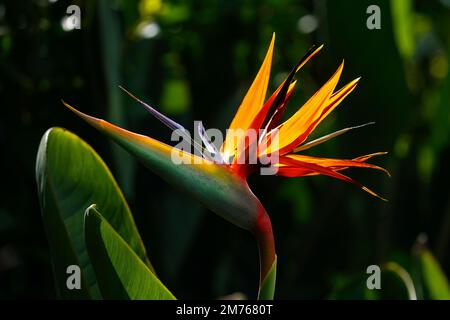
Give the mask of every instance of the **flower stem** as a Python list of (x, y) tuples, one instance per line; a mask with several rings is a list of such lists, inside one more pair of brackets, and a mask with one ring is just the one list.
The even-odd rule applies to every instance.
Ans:
[(269, 300), (273, 299), (276, 279), (276, 258), (274, 238), (270, 218), (262, 206), (261, 207), (258, 213), (258, 217), (254, 228), (253, 233), (257, 241), (259, 250), (260, 266), (260, 282), (259, 286), (258, 299), (263, 300)]

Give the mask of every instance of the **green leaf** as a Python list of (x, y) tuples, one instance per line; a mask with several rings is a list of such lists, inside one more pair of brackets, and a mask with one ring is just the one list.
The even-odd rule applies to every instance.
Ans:
[[(85, 142), (75, 135), (62, 128), (51, 128), (44, 134), (39, 147), (36, 166), (36, 176), (43, 219), (49, 241), (57, 290), (59, 296), (63, 298), (101, 298), (95, 275), (88, 257), (84, 240), (83, 220), (85, 211), (88, 206), (95, 202), (104, 209), (106, 213), (105, 217), (142, 260), (151, 268), (146, 253), (129, 208), (117, 184), (106, 165), (93, 149)], [(66, 284), (67, 277), (66, 270), (69, 265), (80, 265), (82, 276), (82, 290), (68, 290)]]
[(170, 292), (150, 270), (123, 239), (101, 215), (94, 204), (86, 210), (85, 219), (85, 235), (89, 256), (93, 265), (103, 297), (107, 299), (133, 299), (174, 300), (175, 298)]
[(274, 299), (274, 295), (276, 282), (276, 275), (277, 259), (275, 256), (275, 259), (271, 268), (262, 282), (260, 289), (259, 288), (258, 300), (272, 300)]
[(440, 300), (450, 300), (450, 289), (448, 280), (445, 275), (438, 262), (431, 252), (424, 247), (423, 247), (418, 250), (418, 256), (423, 284), (428, 297), (431, 299)]

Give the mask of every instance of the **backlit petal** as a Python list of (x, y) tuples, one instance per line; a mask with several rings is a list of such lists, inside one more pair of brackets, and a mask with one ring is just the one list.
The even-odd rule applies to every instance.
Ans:
[(328, 101), (325, 108), (322, 109), (320, 113), (311, 124), (298, 140), (300, 141), (299, 144), (306, 140), (307, 138), (322, 121), (355, 89), (360, 79), (361, 78), (357, 78), (349, 83), (339, 90), (332, 95)]
[(320, 47), (313, 46), (308, 51), (299, 61), (289, 74), (286, 79), (266, 103), (258, 114), (254, 121), (252, 128), (260, 129), (261, 128), (269, 130), (278, 125), (281, 118), (286, 108), (291, 93), (296, 81), (294, 79), (297, 72), (314, 56), (322, 49), (323, 45), (319, 46)]
[(345, 169), (350, 167), (367, 168), (378, 170), (383, 172), (390, 176), (389, 172), (385, 169), (381, 167), (363, 162), (368, 159), (361, 158), (363, 157), (350, 160), (344, 159), (322, 158), (296, 154), (290, 154), (280, 158), (280, 163), (283, 164), (283, 159), (292, 159), (298, 161), (310, 163), (314, 163), (320, 165), (320, 166), (329, 168), (333, 170), (340, 170)]
[(277, 127), (273, 129), (277, 137), (274, 141), (278, 142), (277, 146), (267, 143), (267, 149), (261, 152), (261, 154), (269, 154), (278, 151), (281, 155), (290, 152), (293, 148), (297, 146), (307, 138), (307, 134), (306, 133), (311, 126), (311, 124), (315, 122), (329, 105), (329, 100), (337, 84), (343, 69), (344, 63), (342, 63), (332, 77), (297, 111), (293, 116)]
[[(275, 38), (275, 34), (274, 34), (268, 49), (267, 53), (258, 73), (242, 102), (236, 114), (229, 127), (229, 130), (234, 130), (241, 129), (245, 131), (250, 128), (253, 121), (256, 116), (261, 109), (263, 107), (269, 81), (272, 59)], [(242, 142), (230, 138), (228, 132), (222, 148), (222, 151), (226, 158), (234, 155), (238, 149), (243, 150), (242, 148), (237, 146)]]
[[(364, 186), (355, 180), (347, 176), (335, 171), (331, 169), (320, 165), (316, 163), (311, 163), (283, 157), (282, 161), (280, 157), (280, 162), (284, 162), (289, 167), (282, 167), (278, 168), (277, 175), (284, 176), (292, 177), (297, 176), (303, 176), (302, 172), (308, 172), (309, 169), (311, 173), (315, 173), (329, 176), (347, 182), (351, 183), (357, 186), (363, 190), (374, 196), (386, 201), (386, 200), (368, 188)], [(299, 174), (294, 176), (295, 172), (293, 168), (298, 168)]]

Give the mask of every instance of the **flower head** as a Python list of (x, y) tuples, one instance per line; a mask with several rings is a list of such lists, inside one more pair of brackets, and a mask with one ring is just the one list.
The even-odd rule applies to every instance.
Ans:
[(238, 110), (230, 126), (230, 130), (260, 130), (257, 138), (252, 140), (251, 135), (243, 135), (235, 140), (229, 133), (221, 149), (224, 159), (231, 159), (229, 165), (236, 171), (245, 176), (252, 172), (254, 167), (244, 161), (238, 161), (249, 155), (248, 150), (253, 148), (259, 161), (266, 156), (276, 154), (277, 162), (270, 162), (270, 167), (274, 169), (274, 174), (289, 177), (296, 177), (314, 175), (327, 175), (356, 185), (372, 195), (379, 197), (376, 193), (340, 172), (346, 169), (353, 167), (381, 170), (389, 175), (387, 171), (381, 167), (366, 163), (372, 157), (385, 154), (385, 152), (379, 152), (351, 159), (339, 159), (321, 158), (303, 155), (298, 153), (331, 139), (348, 131), (364, 126), (349, 127), (330, 134), (312, 141), (306, 142), (312, 132), (355, 88), (360, 78), (355, 79), (338, 90), (336, 88), (343, 69), (344, 63), (342, 63), (332, 77), (291, 117), (285, 121), (281, 122), (282, 117), (297, 82), (294, 77), (307, 61), (315, 55), (322, 47), (312, 47), (293, 69), (287, 78), (264, 104), (270, 73), (270, 67), (273, 51), (274, 37), (273, 37), (264, 61), (251, 87)]
[[(323, 46), (311, 48), (292, 70), (285, 80), (266, 101), (275, 37), (273, 36), (266, 55), (258, 73), (230, 125), (222, 145), (217, 146), (212, 142), (201, 122), (195, 127), (200, 141), (195, 140), (183, 126), (170, 119), (123, 88), (127, 93), (194, 148), (195, 152), (169, 146), (152, 138), (128, 131), (103, 120), (92, 117), (80, 112), (64, 102), (66, 106), (92, 125), (110, 137), (146, 164), (149, 168), (169, 182), (192, 194), (214, 212), (235, 224), (254, 233), (259, 242), (261, 265), (261, 288), (267, 282), (273, 293), (275, 256), (272, 229), (270, 220), (262, 205), (250, 189), (246, 181), (247, 176), (261, 168), (272, 174), (288, 177), (296, 177), (316, 175), (325, 175), (352, 183), (372, 195), (383, 199), (371, 190), (341, 172), (349, 168), (370, 168), (388, 173), (385, 169), (365, 162), (386, 152), (380, 152), (349, 159), (322, 158), (303, 155), (299, 153), (360, 126), (346, 128), (311, 141), (306, 141), (313, 131), (357, 86), (358, 78), (336, 90), (345, 63), (342, 63), (331, 77), (293, 116), (283, 122), (283, 115), (297, 83), (295, 76), (305, 63), (320, 51)], [(172, 160), (174, 154), (187, 161), (176, 162)]]

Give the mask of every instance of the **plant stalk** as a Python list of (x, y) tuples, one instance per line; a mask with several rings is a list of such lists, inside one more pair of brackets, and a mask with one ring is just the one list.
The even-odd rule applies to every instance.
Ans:
[(272, 300), (274, 296), (275, 283), (276, 279), (276, 256), (274, 239), (271, 221), (269, 216), (261, 205), (253, 232), (258, 244), (260, 265), (260, 279), (258, 297), (259, 300)]

